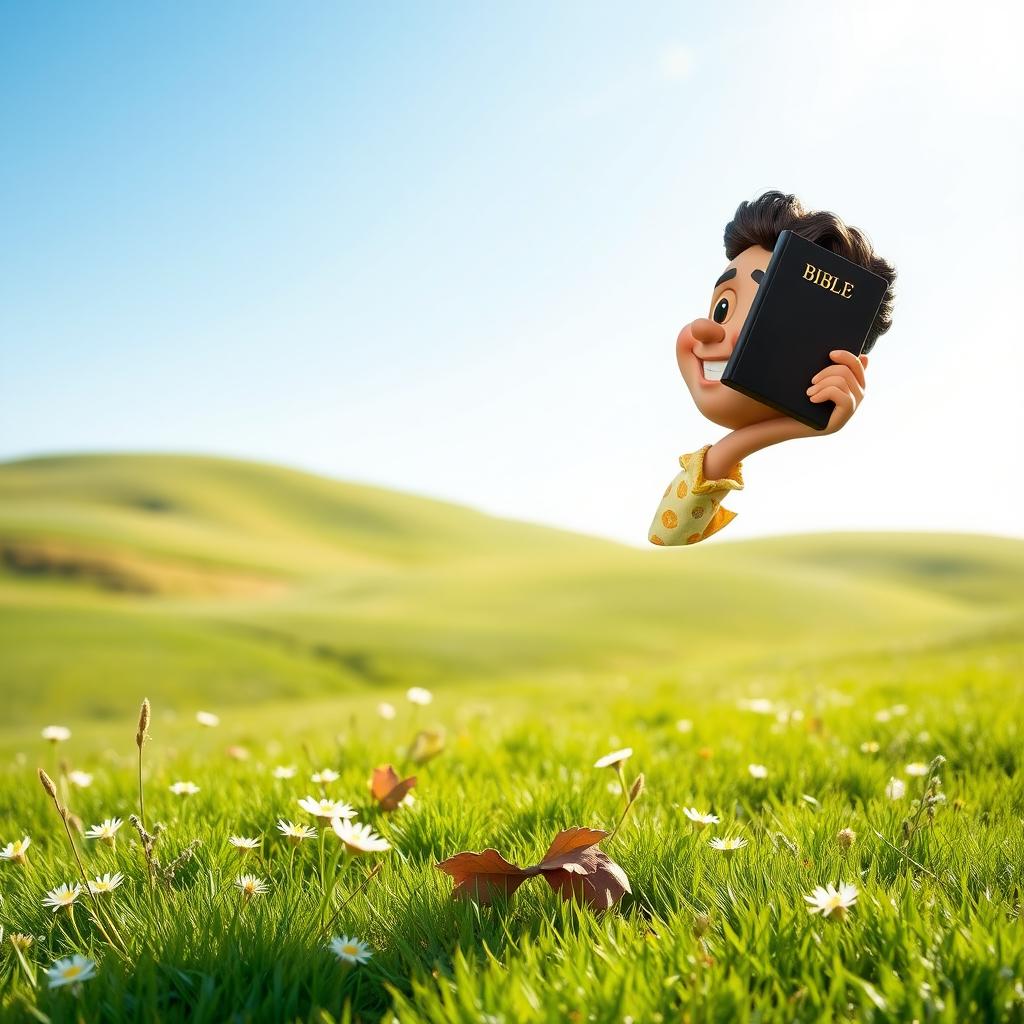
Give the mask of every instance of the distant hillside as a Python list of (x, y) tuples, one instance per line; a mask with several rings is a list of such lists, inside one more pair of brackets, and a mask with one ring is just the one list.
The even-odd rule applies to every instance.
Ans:
[(1024, 542), (988, 537), (929, 534), (827, 534), (738, 542), (718, 539), (689, 550), (638, 550), (571, 533), (494, 518), (462, 507), (382, 489), (357, 486), (273, 466), (217, 458), (153, 455), (40, 457), (0, 465), (0, 640), (11, 721), (71, 704), (98, 716), (112, 711), (126, 687), (134, 695), (141, 686), (167, 703), (203, 698), (204, 703), (305, 696), (364, 686), (502, 681), (577, 671), (707, 673), (739, 663), (770, 667), (829, 651), (931, 641), (1019, 626)]

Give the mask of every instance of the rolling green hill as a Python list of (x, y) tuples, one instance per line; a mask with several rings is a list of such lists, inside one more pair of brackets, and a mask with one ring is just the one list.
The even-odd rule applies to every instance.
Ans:
[(13, 726), (70, 711), (99, 718), (118, 713), (143, 690), (166, 706), (290, 700), (372, 687), (474, 683), (487, 686), (581, 672), (704, 680), (727, 666), (772, 669), (845, 651), (862, 653), (1020, 630), (1024, 542), (992, 537), (931, 534), (827, 534), (738, 542), (722, 540), (685, 550), (639, 550), (561, 531), (494, 518), (465, 508), (382, 489), (351, 485), (273, 466), (215, 458), (155, 455), (39, 457), (0, 465), (0, 627), (7, 723)]

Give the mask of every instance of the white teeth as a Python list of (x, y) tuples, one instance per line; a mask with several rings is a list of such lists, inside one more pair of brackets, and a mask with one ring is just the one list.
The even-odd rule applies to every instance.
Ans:
[(727, 364), (727, 360), (720, 360), (716, 361), (702, 361), (703, 372), (705, 379), (712, 381), (720, 381)]

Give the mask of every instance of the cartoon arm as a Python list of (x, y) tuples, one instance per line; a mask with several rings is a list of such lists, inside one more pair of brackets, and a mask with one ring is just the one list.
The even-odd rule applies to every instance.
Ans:
[(833, 362), (812, 377), (807, 393), (811, 402), (834, 401), (835, 407), (825, 428), (818, 430), (787, 416), (778, 416), (737, 429), (712, 446), (705, 459), (705, 471), (712, 477), (753, 453), (780, 442), (805, 437), (827, 436), (840, 430), (852, 417), (863, 400), (866, 383), (865, 373), (868, 363), (868, 355), (857, 356), (846, 350), (835, 350), (829, 353)]
[(736, 513), (722, 507), (720, 503), (729, 490), (743, 490), (742, 464), (737, 461), (721, 479), (707, 479), (704, 472), (706, 455), (713, 445), (706, 445), (698, 451), (682, 455), (679, 460), (682, 468), (666, 490), (649, 529), (649, 542), (661, 546), (673, 546), (694, 544), (714, 534), (733, 519)]

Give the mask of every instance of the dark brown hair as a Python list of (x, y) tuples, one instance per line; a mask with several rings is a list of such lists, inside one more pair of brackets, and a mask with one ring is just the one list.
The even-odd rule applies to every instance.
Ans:
[(725, 227), (724, 236), (726, 256), (730, 261), (754, 244), (772, 251), (781, 232), (789, 229), (886, 279), (889, 285), (865, 343), (863, 353), (869, 352), (880, 335), (892, 326), (893, 286), (896, 276), (895, 267), (875, 253), (867, 236), (858, 228), (848, 225), (830, 211), (806, 211), (797, 198), (777, 191), (768, 191), (753, 201), (740, 203), (733, 218)]

